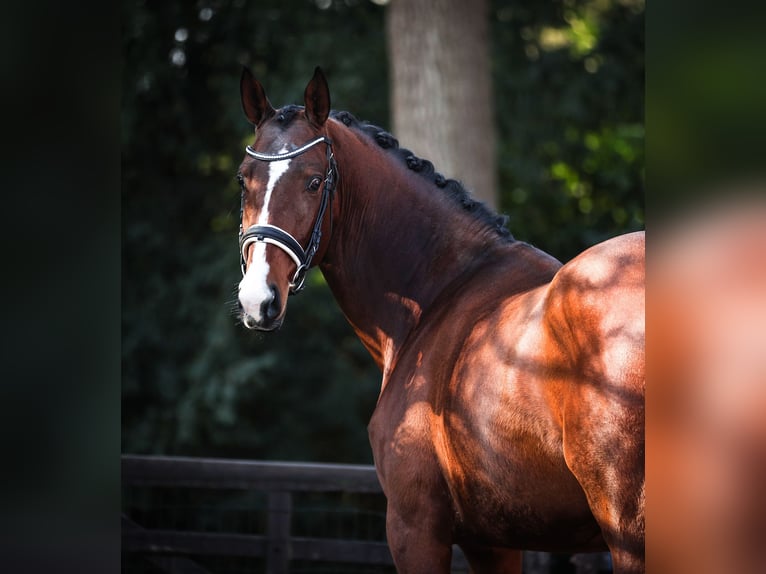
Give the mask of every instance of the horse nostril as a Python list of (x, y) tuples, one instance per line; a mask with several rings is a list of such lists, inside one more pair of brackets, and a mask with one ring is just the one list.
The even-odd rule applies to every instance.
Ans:
[(275, 321), (279, 316), (281, 311), (281, 302), (279, 293), (273, 284), (269, 286), (271, 294), (270, 298), (262, 302), (261, 307), (261, 313), (263, 318), (268, 321), (271, 322)]

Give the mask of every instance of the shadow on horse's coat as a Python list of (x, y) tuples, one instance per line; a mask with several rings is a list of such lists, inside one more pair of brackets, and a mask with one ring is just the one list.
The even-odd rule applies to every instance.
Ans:
[(511, 236), (500, 217), (475, 200), (458, 183), (435, 172), (431, 163), (416, 157), (381, 129), (361, 123), (346, 112), (331, 112), (328, 84), (318, 68), (305, 90), (305, 105), (273, 109), (260, 83), (245, 69), (240, 86), (246, 118), (256, 126), (256, 137), (241, 166), (242, 208), (241, 247), (244, 273), (239, 292), (243, 321), (247, 327), (270, 331), (282, 325), (289, 295), (303, 287), (299, 275), (312, 265), (319, 265), (341, 309), (382, 372), (381, 392), (368, 429), (376, 467), (387, 501), (387, 537), (398, 570), (402, 572), (449, 572), (452, 543), (460, 544), (475, 572), (520, 572), (520, 549), (573, 552), (611, 550), (615, 573), (644, 571), (644, 234), (633, 233), (598, 244), (564, 265), (551, 256)]

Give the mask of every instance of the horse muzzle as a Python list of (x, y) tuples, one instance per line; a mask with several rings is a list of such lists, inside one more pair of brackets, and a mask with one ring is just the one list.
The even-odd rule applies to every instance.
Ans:
[(253, 330), (268, 331), (273, 331), (281, 327), (284, 318), (285, 308), (279, 290), (272, 284), (268, 288), (265, 294), (257, 301), (253, 301), (252, 298), (243, 298), (241, 293), (239, 299), (240, 315), (242, 322), (246, 328)]

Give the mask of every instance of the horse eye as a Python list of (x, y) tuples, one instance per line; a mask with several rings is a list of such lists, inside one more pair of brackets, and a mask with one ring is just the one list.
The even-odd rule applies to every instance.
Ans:
[(307, 186), (307, 190), (314, 192), (318, 190), (321, 185), (321, 178), (317, 177), (313, 177), (309, 182)]

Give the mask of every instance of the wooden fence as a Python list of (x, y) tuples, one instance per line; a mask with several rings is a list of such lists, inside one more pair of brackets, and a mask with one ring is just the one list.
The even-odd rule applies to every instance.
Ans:
[[(386, 566), (393, 570), (393, 562), (385, 540), (370, 541), (296, 537), (291, 532), (294, 494), (302, 492), (321, 493), (365, 493), (383, 496), (374, 467), (358, 465), (290, 463), (212, 459), (122, 455), (122, 488), (141, 487), (231, 490), (251, 490), (265, 492), (267, 496), (267, 528), (265, 534), (243, 534), (227, 532), (200, 532), (147, 528), (124, 513), (122, 517), (122, 533), (123, 553), (141, 554), (158, 569), (175, 573), (182, 572), (202, 573), (207, 571), (193, 560), (200, 556), (236, 556), (265, 558), (265, 570), (270, 574), (287, 574), (293, 561), (304, 561)], [(454, 572), (468, 571), (464, 558), (458, 550), (453, 559)]]
[[(354, 539), (359, 537), (303, 536), (293, 532), (296, 515), (301, 509), (295, 507), (294, 500), (311, 493), (372, 496), (379, 511), (376, 520), (382, 525), (384, 520), (384, 500), (374, 467), (361, 465), (294, 463), (172, 457), (122, 455), (123, 507), (122, 530), (123, 571), (181, 574), (258, 571), (276, 574), (295, 572), (395, 572), (382, 526), (366, 540)], [(256, 512), (264, 515), (261, 532), (238, 532), (236, 528), (219, 527), (213, 531), (189, 526), (144, 524), (151, 510), (142, 513), (137, 505), (131, 503), (130, 493), (138, 488), (163, 492), (184, 490), (198, 492), (259, 492), (265, 501)], [(251, 561), (249, 565), (236, 568), (210, 567), (210, 557), (232, 557)], [(596, 557), (589, 557), (579, 566), (572, 565), (571, 572), (604, 572)], [(535, 572), (552, 572), (545, 564), (546, 554), (533, 553), (525, 557), (525, 571), (529, 571), (530, 561), (538, 563)], [(468, 572), (468, 567), (460, 548), (454, 546), (452, 573)], [(174, 513), (185, 516), (204, 511), (206, 504), (192, 502), (189, 509), (174, 509)], [(126, 557), (139, 558), (144, 567), (125, 568)], [(297, 564), (326, 564), (326, 571), (313, 568), (299, 570)], [(166, 505), (153, 499), (149, 506)], [(254, 568), (252, 560), (258, 561)]]

